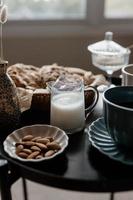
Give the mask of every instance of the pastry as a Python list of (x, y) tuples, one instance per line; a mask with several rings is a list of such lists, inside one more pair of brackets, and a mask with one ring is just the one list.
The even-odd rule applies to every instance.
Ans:
[[(58, 66), (57, 64), (49, 65), (45, 65), (40, 68), (31, 65), (27, 65), (19, 63), (16, 64), (8, 67), (7, 72), (13, 80), (18, 89), (19, 100), (24, 102), (20, 102), (21, 107), (23, 104), (23, 108), (20, 110), (26, 110), (26, 102), (28, 102), (27, 110), (28, 108), (29, 110), (29, 106), (31, 103), (31, 108), (35, 109), (39, 109), (47, 111), (50, 109), (50, 91), (47, 86), (52, 82), (55, 82), (58, 78), (62, 74), (68, 77), (68, 78), (72, 77), (72, 80), (78, 79), (82, 79), (84, 82), (85, 88), (89, 85), (94, 86), (98, 86), (102, 84), (106, 84), (106, 82), (105, 78), (102, 74), (96, 75), (94, 75), (91, 71), (87, 71), (79, 68), (69, 67)], [(87, 106), (88, 106), (88, 102), (91, 102), (90, 99), (93, 99), (93, 95), (89, 93), (89, 96), (87, 91), (85, 91), (85, 101)], [(29, 105), (28, 98), (28, 94), (29, 95), (30, 99), (32, 95), (32, 98)]]
[(21, 88), (31, 89), (33, 90), (37, 88), (41, 88), (42, 86), (41, 78), (39, 72), (39, 68), (36, 67), (31, 65), (26, 65), (18, 63), (18, 64), (13, 65), (8, 67), (7, 72), (13, 80), (15, 83), (17, 87), (23, 87)]
[(69, 75), (73, 76), (73, 78), (77, 79), (75, 78), (83, 79), (84, 83), (85, 86), (89, 85), (96, 86), (102, 84), (106, 82), (105, 78), (102, 74), (96, 75), (94, 75), (91, 71), (87, 71), (79, 68), (69, 67), (58, 66), (57, 64), (52, 64), (54, 65), (45, 65), (40, 68), (40, 74), (43, 86), (45, 88), (47, 84), (47, 82), (54, 81), (56, 81), (59, 76), (63, 74), (64, 75), (68, 76)]

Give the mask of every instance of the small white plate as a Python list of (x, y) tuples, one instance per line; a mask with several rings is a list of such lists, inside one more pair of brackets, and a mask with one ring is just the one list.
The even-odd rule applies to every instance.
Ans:
[[(68, 137), (65, 132), (57, 127), (49, 125), (44, 125), (38, 124), (36, 125), (26, 126), (16, 130), (9, 135), (3, 143), (5, 152), (11, 157), (17, 159), (21, 161), (28, 162), (38, 162), (46, 160), (49, 160), (55, 157), (60, 154), (64, 151), (68, 144)], [(30, 134), (34, 136), (34, 137), (38, 136), (45, 137), (50, 137), (54, 138), (54, 141), (58, 142), (61, 148), (60, 150), (59, 150), (51, 156), (49, 157), (45, 157), (38, 159), (25, 159), (18, 156), (17, 155), (15, 151), (16, 151), (15, 143), (22, 141), (20, 140), (25, 136)]]

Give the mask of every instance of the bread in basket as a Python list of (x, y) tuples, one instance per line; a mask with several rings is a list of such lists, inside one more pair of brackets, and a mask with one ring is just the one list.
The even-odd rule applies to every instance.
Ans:
[(83, 79), (85, 88), (85, 102), (86, 108), (93, 100), (93, 93), (89, 91), (88, 93), (87, 88), (87, 86), (93, 86), (95, 87), (106, 83), (105, 77), (101, 74), (97, 75), (94, 75), (91, 71), (87, 71), (79, 68), (68, 67), (58, 66), (57, 64), (49, 65), (45, 65), (40, 68), (31, 65), (27, 65), (18, 63), (16, 64), (8, 67), (7, 72), (13, 80), (18, 90), (18, 94), (21, 108), (22, 111), (29, 109), (30, 107), (34, 109), (49, 111), (50, 107), (50, 91), (47, 87), (47, 83), (51, 81), (56, 81), (59, 76), (63, 74), (67, 76), (68, 75), (72, 75), (74, 79), (79, 78)]

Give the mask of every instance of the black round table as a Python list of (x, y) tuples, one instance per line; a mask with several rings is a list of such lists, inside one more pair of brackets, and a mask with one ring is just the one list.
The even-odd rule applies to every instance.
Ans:
[[(2, 141), (1, 139), (0, 151), (1, 157), (8, 162), (11, 173), (16, 170), (17, 175), (20, 177), (46, 185), (70, 190), (92, 192), (111, 192), (112, 194), (115, 192), (133, 190), (133, 171), (132, 167), (113, 160), (108, 157), (109, 156), (104, 155), (91, 145), (89, 141), (87, 132), (88, 130), (88, 126), (96, 119), (102, 115), (102, 100), (101, 97), (94, 111), (90, 115), (87, 120), (86, 127), (83, 131), (70, 135), (69, 136), (69, 144), (65, 152), (57, 157), (51, 160), (37, 163), (24, 163), (11, 158), (5, 153), (3, 149)], [(21, 126), (38, 123), (49, 123), (49, 118), (48, 114), (38, 111), (29, 110), (22, 114), (21, 122)], [(110, 198), (113, 199), (113, 194)]]

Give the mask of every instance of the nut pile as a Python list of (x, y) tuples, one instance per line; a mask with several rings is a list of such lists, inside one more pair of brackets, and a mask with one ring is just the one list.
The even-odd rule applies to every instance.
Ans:
[(40, 137), (42, 136), (35, 137), (32, 135), (27, 135), (23, 137), (20, 142), (18, 142), (15, 144), (16, 148), (16, 153), (19, 157), (27, 159), (40, 159), (44, 157), (49, 157), (51, 156), (61, 149), (61, 146), (53, 139), (55, 138), (49, 137)]

